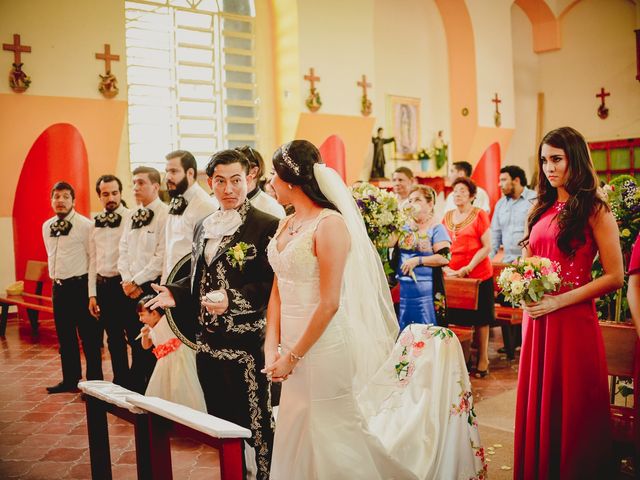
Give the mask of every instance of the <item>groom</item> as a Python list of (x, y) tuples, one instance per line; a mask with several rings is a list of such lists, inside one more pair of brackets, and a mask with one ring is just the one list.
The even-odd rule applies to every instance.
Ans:
[(250, 167), (249, 161), (240, 151), (224, 150), (213, 155), (206, 168), (208, 182), (221, 206), (220, 210), (208, 216), (196, 226), (192, 247), (190, 276), (166, 286), (153, 286), (159, 295), (148, 305), (153, 308), (191, 305), (190, 321), (197, 318), (196, 334), (198, 375), (205, 397), (208, 413), (250, 429), (253, 437), (248, 441), (255, 450), (258, 479), (268, 479), (274, 431), (270, 395), (270, 386), (266, 376), (259, 371), (264, 365), (263, 343), (266, 323), (265, 314), (273, 279), (273, 272), (268, 262), (266, 251), (269, 241), (276, 231), (278, 219), (251, 206), (247, 198), (247, 177)]

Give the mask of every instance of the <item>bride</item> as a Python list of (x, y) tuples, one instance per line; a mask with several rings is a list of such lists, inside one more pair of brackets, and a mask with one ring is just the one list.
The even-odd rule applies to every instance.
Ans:
[(478, 434), (468, 376), (459, 342), (450, 330), (439, 327), (410, 324), (393, 345), (399, 331), (379, 256), (367, 236), (361, 216), (349, 191), (335, 171), (323, 164), (318, 149), (306, 140), (296, 140), (278, 148), (273, 159), (275, 174), (271, 182), (281, 204), (293, 204), (296, 213), (282, 220), (278, 230), (268, 246), (269, 259), (275, 273), (274, 283), (268, 307), (265, 343), (265, 373), (275, 382), (283, 382), (271, 467), (271, 479), (421, 479), (486, 478), (486, 465)]

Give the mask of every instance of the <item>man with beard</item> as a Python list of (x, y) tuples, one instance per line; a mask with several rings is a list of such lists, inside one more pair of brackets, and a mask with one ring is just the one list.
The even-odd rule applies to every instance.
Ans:
[(504, 196), (497, 202), (491, 224), (492, 246), (490, 257), (494, 257), (502, 245), (504, 249), (504, 255), (501, 261), (509, 264), (522, 255), (522, 247), (518, 244), (524, 236), (524, 229), (529, 211), (536, 197), (536, 192), (527, 188), (527, 181), (525, 172), (519, 166), (505, 166), (500, 171), (499, 179), (501, 190)]
[(165, 229), (169, 208), (158, 197), (161, 180), (159, 172), (154, 168), (142, 166), (133, 170), (133, 193), (139, 207), (133, 214), (125, 226), (119, 245), (118, 270), (122, 278), (121, 287), (127, 298), (127, 308), (124, 314), (128, 341), (132, 351), (132, 361), (129, 373), (129, 389), (144, 394), (157, 359), (151, 351), (143, 349), (140, 342), (135, 340), (141, 328), (137, 312), (137, 301), (145, 294), (152, 293), (151, 283), (159, 280), (163, 269), (165, 250)]
[(118, 271), (119, 243), (126, 224), (130, 221), (131, 211), (122, 205), (122, 182), (113, 175), (103, 175), (96, 181), (96, 191), (104, 210), (94, 217), (95, 222), (91, 232), (90, 241), (89, 290), (89, 310), (92, 316), (98, 320), (106, 331), (113, 372), (113, 383), (125, 386), (129, 384), (129, 365), (127, 349), (125, 322), (128, 301), (122, 290), (121, 283), (122, 279)]
[(247, 157), (237, 150), (224, 150), (213, 155), (206, 169), (209, 183), (222, 208), (205, 219), (195, 228), (192, 249), (190, 274), (166, 286), (153, 285), (158, 295), (146, 305), (151, 308), (176, 306), (184, 311), (191, 310), (192, 314), (186, 314), (174, 319), (182, 331), (194, 330), (197, 346), (197, 372), (204, 394), (208, 413), (250, 429), (253, 437), (247, 441), (255, 450), (258, 479), (268, 479), (274, 430), (269, 381), (260, 371), (265, 362), (263, 348), (266, 321), (265, 315), (273, 280), (273, 273), (267, 258), (266, 248), (278, 225), (276, 218), (253, 207), (247, 198), (247, 177), (250, 167)]
[(166, 157), (166, 182), (168, 193), (171, 198), (169, 214), (166, 230), (166, 248), (162, 279), (162, 284), (180, 259), (191, 252), (191, 244), (195, 227), (198, 222), (218, 209), (218, 202), (207, 194), (197, 181), (197, 163), (191, 152), (178, 150), (170, 153)]
[[(535, 191), (528, 189), (526, 175), (524, 171), (518, 166), (505, 166), (500, 171), (499, 181), (503, 196), (496, 204), (491, 224), (492, 249), (490, 253), (491, 258), (495, 257), (501, 246), (505, 249), (501, 262), (510, 263), (522, 255), (522, 248), (518, 243), (523, 239), (525, 226), (528, 214), (536, 197)], [(498, 349), (498, 353), (506, 353), (511, 356), (515, 348), (521, 344), (521, 325), (503, 325), (502, 329), (506, 347)], [(506, 306), (512, 306), (499, 294), (497, 301)], [(513, 341), (513, 350), (511, 346), (510, 341)]]
[(52, 292), (55, 327), (58, 339), (62, 368), (62, 381), (54, 386), (46, 387), (50, 394), (77, 391), (77, 383), (82, 377), (78, 335), (81, 339), (86, 362), (86, 380), (103, 380), (101, 357), (101, 330), (97, 320), (92, 317), (87, 309), (89, 250), (89, 239), (91, 231), (91, 221), (74, 210), (75, 202), (75, 193), (73, 187), (66, 182), (57, 182), (53, 187), (51, 193), (51, 203), (55, 216), (43, 223), (42, 232), (48, 259), (49, 275), (53, 281)]

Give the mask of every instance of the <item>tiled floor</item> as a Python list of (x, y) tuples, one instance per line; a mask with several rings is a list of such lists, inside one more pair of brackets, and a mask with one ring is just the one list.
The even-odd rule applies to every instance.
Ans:
[[(91, 479), (84, 404), (79, 394), (65, 394), (47, 395), (45, 387), (60, 382), (60, 366), (54, 327), (51, 320), (42, 320), (38, 340), (31, 338), (28, 322), (9, 319), (6, 339), (0, 339), (0, 373), (2, 380), (0, 391), (0, 478), (39, 479), (67, 478), (76, 479)], [(172, 440), (172, 458), (174, 478), (189, 480), (219, 478), (218, 455), (215, 449), (184, 440)], [(122, 420), (109, 416), (109, 425), (113, 479), (136, 479), (133, 427)], [(499, 329), (494, 329), (498, 337), (491, 342), (491, 372), (485, 379), (472, 379), (476, 403), (515, 388), (518, 364), (499, 359), (495, 351), (501, 344)], [(505, 441), (511, 433), (491, 430), (491, 443), (504, 444), (505, 448), (496, 454), (496, 461), (489, 466), (493, 478), (511, 478), (511, 472), (500, 471), (499, 464), (511, 465), (512, 443)], [(103, 361), (106, 380), (111, 378), (110, 361), (105, 347)]]

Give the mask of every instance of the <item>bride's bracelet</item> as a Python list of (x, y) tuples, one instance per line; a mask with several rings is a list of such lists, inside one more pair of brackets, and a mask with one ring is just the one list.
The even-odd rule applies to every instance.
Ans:
[(292, 351), (289, 351), (290, 358), (290, 362), (293, 363), (293, 360), (299, 361), (303, 359), (304, 357), (305, 356), (300, 356), (296, 354)]

